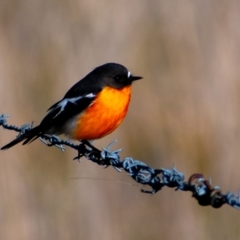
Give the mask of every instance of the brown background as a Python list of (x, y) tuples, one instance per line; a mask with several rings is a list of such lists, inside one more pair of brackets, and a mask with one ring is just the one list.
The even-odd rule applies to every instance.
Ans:
[[(170, 167), (174, 165), (188, 176), (196, 172), (201, 172), (207, 177), (211, 177), (213, 183), (221, 186), (224, 192), (229, 190), (236, 192), (240, 186), (240, 66), (240, 2), (232, 0), (147, 1), (139, 0), (103, 1), (83, 0), (63, 1), (51, 0), (1, 0), (0, 8), (0, 112), (11, 114), (10, 123), (19, 125), (33, 121), (39, 123), (48, 107), (63, 96), (67, 89), (95, 67), (107, 62), (116, 62), (124, 64), (135, 74), (144, 76), (144, 80), (138, 82), (134, 85), (131, 105), (127, 117), (122, 125), (111, 135), (94, 143), (99, 147), (104, 147), (117, 137), (120, 141), (114, 148), (124, 148), (121, 157), (131, 156), (144, 161), (154, 167)], [(115, 181), (134, 182), (124, 173), (119, 174), (113, 169), (105, 169), (83, 159), (81, 164), (71, 159), (77, 154), (70, 148), (64, 153), (55, 148), (48, 148), (38, 141), (26, 147), (19, 145), (7, 151), (0, 152), (0, 239), (8, 240), (53, 239), (63, 240), (70, 239), (183, 239), (187, 240), (218, 239), (238, 239), (240, 234), (240, 212), (227, 206), (217, 210), (207, 207), (200, 207), (190, 193), (176, 192), (171, 189), (165, 189), (153, 196), (141, 194), (138, 187), (118, 183)], [(0, 129), (0, 146), (15, 138), (15, 133)], [(72, 180), (73, 177), (92, 178)], [(97, 178), (114, 180), (102, 181)]]

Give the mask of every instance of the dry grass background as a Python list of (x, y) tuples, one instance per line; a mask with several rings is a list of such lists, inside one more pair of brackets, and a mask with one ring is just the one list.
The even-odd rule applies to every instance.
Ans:
[[(13, 114), (10, 122), (19, 125), (33, 121), (39, 123), (48, 107), (63, 96), (66, 90), (96, 66), (110, 61), (121, 63), (128, 67), (133, 73), (144, 76), (144, 80), (134, 85), (131, 105), (126, 119), (119, 129), (109, 136), (96, 142), (96, 146), (103, 147), (116, 138), (120, 140), (116, 147), (125, 147), (121, 157), (130, 156), (142, 160), (154, 167), (171, 167), (173, 163), (188, 176), (193, 173), (200, 172), (209, 177), (224, 190), (236, 191), (240, 186), (240, 83), (239, 79), (240, 75), (240, 2), (236, 0), (156, 1), (128, 0), (116, 1), (105, 0), (41, 1), (1, 0), (0, 8), (0, 112)], [(25, 148), (20, 145), (10, 150), (0, 153), (0, 239), (8, 240), (53, 239), (169, 239), (199, 240), (206, 239), (238, 239), (240, 232), (240, 216), (238, 211), (226, 206), (218, 210), (207, 207), (201, 207), (191, 198), (190, 194), (166, 189), (153, 196), (141, 194), (138, 187), (119, 184), (113, 181), (118, 180), (133, 183), (130, 178), (111, 169), (103, 169), (83, 159), (81, 163), (70, 160), (77, 154), (69, 148), (64, 154), (55, 148), (48, 148), (37, 141)], [(0, 145), (7, 143), (16, 135), (12, 132), (0, 130)], [(81, 179), (72, 181), (72, 177), (89, 177), (96, 180)], [(112, 179), (112, 182), (104, 182), (96, 178)]]

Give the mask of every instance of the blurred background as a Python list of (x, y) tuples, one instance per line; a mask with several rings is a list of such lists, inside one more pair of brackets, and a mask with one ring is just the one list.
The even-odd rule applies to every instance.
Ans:
[[(61, 98), (72, 85), (97, 66), (107, 62), (115, 62), (123, 64), (134, 74), (143, 76), (144, 80), (134, 83), (131, 105), (127, 116), (123, 123), (115, 132), (101, 140), (94, 142), (97, 147), (105, 147), (116, 138), (120, 140), (113, 148), (125, 148), (120, 157), (130, 156), (143, 161), (155, 168), (169, 168), (174, 165), (188, 177), (194, 173), (203, 173), (205, 177), (211, 177), (213, 184), (221, 186), (223, 192), (232, 191), (236, 193), (240, 186), (240, 67), (240, 2), (236, 0), (156, 1), (130, 0), (115, 1), (79, 0), (66, 1), (46, 0), (25, 1), (15, 0), (1, 0), (0, 8), (0, 113), (12, 114), (9, 123), (19, 125), (34, 122), (38, 125), (49, 106)], [(227, 206), (217, 210), (199, 206), (189, 192), (179, 192), (165, 188), (154, 196), (141, 194), (139, 187), (120, 184), (116, 182), (135, 183), (124, 173), (119, 173), (110, 168), (106, 169), (84, 159), (80, 163), (71, 160), (77, 155), (73, 149), (67, 149), (63, 154), (58, 148), (48, 148), (38, 140), (31, 144), (23, 147), (19, 145), (7, 151), (0, 152), (0, 239), (8, 240), (53, 239), (63, 240), (70, 239), (183, 239), (187, 240), (218, 239), (238, 239), (240, 234), (240, 216), (238, 211)], [(17, 135), (13, 132), (0, 129), (0, 146), (6, 144)]]

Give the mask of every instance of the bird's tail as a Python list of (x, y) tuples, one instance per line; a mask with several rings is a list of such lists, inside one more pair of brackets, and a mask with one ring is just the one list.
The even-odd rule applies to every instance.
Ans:
[(35, 127), (29, 131), (21, 135), (12, 141), (1, 148), (1, 150), (5, 150), (8, 149), (21, 142), (24, 141), (23, 144), (24, 145), (31, 141), (33, 141), (39, 137), (41, 132), (41, 126), (37, 126)]

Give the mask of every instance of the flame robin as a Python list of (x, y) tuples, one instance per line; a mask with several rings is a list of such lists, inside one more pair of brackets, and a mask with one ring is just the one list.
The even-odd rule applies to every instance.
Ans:
[(72, 139), (79, 140), (91, 140), (101, 138), (109, 134), (116, 129), (123, 120), (127, 112), (131, 95), (131, 88), (132, 82), (143, 78), (138, 76), (133, 76), (127, 68), (119, 64), (113, 63), (108, 63), (96, 68), (73, 86), (65, 95), (62, 100), (59, 101), (50, 107), (47, 114), (43, 119), (40, 124), (27, 132), (21, 135), (6, 145), (1, 148), (1, 150), (7, 149), (23, 141), (23, 145), (33, 141), (45, 134), (51, 134), (58, 135), (63, 134)]

